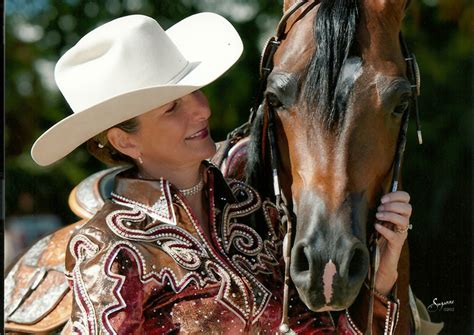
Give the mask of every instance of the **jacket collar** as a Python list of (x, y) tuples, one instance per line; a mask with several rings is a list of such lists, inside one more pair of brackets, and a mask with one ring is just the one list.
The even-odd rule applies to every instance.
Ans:
[[(119, 173), (115, 178), (114, 189), (112, 196), (113, 201), (119, 203), (131, 206), (138, 204), (148, 207), (150, 216), (157, 220), (175, 225), (176, 221), (173, 205), (173, 197), (177, 197), (183, 199), (184, 197), (172, 183), (165, 179), (161, 178), (157, 180), (153, 179), (144, 179), (136, 177), (138, 174), (136, 168), (132, 168)], [(202, 173), (205, 183), (204, 189), (207, 193), (209, 197), (213, 197), (215, 206), (220, 209), (227, 203), (233, 203), (237, 202), (232, 192), (225, 179), (217, 167), (207, 161), (203, 161), (204, 168)]]

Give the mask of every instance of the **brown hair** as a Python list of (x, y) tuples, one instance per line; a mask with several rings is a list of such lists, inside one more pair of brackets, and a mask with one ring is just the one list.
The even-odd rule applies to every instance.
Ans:
[[(91, 154), (99, 160), (106, 164), (115, 166), (120, 165), (135, 165), (135, 161), (130, 157), (120, 152), (108, 141), (107, 134), (109, 128), (90, 139), (86, 142), (87, 148), (90, 154)], [(135, 117), (119, 124), (111, 128), (118, 128), (128, 133), (134, 133), (138, 131), (139, 125), (139, 120)]]

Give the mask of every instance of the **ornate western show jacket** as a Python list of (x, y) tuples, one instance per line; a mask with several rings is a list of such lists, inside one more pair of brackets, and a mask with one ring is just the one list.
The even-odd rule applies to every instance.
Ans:
[[(126, 172), (117, 175), (112, 197), (95, 216), (71, 237), (66, 256), (66, 274), (74, 294), (71, 322), (73, 331), (82, 334), (110, 333), (125, 334), (166, 334), (173, 333), (194, 334), (202, 333), (209, 334), (275, 334), (280, 323), (283, 286), (281, 247), (282, 235), (278, 221), (278, 212), (272, 203), (262, 200), (255, 191), (241, 182), (233, 180), (226, 182), (216, 167), (208, 166), (204, 174), (206, 180), (209, 211), (208, 226), (198, 222), (185, 198), (167, 180), (151, 181), (137, 179)], [(343, 333), (354, 333), (346, 314), (334, 323), (329, 314), (304, 313), (295, 294), (291, 303), (297, 314), (292, 313), (292, 328), (299, 333), (321, 333), (338, 329)], [(252, 215), (259, 216), (258, 225), (252, 223)]]
[[(132, 170), (122, 172), (116, 176), (113, 194), (92, 219), (84, 223), (70, 235), (65, 257), (65, 274), (72, 293), (72, 312), (63, 333), (86, 334), (277, 334), (282, 312), (283, 280), (282, 240), (283, 232), (278, 221), (278, 212), (273, 203), (262, 199), (252, 188), (237, 180), (226, 180), (218, 169), (211, 164), (206, 164), (204, 175), (206, 185), (205, 192), (209, 209), (208, 224), (199, 223), (186, 199), (176, 188), (166, 180), (150, 180), (136, 179)], [(349, 311), (317, 313), (309, 311), (299, 299), (293, 286), (290, 290), (289, 314), (290, 326), (296, 334), (361, 334), (360, 330), (364, 330), (367, 307), (367, 291), (363, 288), (359, 297)], [(375, 297), (374, 334), (393, 334), (398, 313), (397, 302)], [(17, 293), (14, 289), (6, 293), (6, 303), (12, 300)]]

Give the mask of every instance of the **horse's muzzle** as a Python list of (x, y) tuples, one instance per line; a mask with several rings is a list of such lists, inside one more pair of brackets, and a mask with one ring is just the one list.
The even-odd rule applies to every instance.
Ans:
[(367, 275), (369, 264), (369, 255), (366, 246), (357, 238), (347, 233), (330, 233), (328, 234), (318, 234), (309, 238), (297, 239), (291, 253), (291, 277), (303, 302), (313, 311), (342, 310), (351, 305), (355, 299)]

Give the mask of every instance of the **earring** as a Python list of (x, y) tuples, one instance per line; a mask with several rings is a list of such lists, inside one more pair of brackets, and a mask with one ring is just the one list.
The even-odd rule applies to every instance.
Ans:
[(143, 160), (141, 156), (138, 157), (138, 161), (142, 166), (143, 164)]

